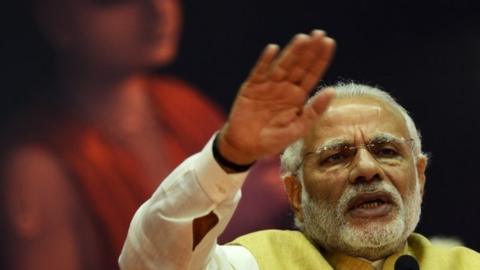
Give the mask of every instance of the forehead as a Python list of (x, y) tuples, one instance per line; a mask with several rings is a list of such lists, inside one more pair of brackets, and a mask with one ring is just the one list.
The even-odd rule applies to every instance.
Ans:
[(358, 143), (364, 143), (376, 135), (387, 134), (395, 136), (399, 138), (410, 138), (405, 119), (398, 109), (394, 108), (382, 101), (372, 97), (349, 97), (347, 98), (340, 98), (333, 100), (326, 112), (319, 118), (315, 122), (313, 127), (310, 131), (305, 139), (305, 147), (309, 150), (333, 139), (342, 139)]

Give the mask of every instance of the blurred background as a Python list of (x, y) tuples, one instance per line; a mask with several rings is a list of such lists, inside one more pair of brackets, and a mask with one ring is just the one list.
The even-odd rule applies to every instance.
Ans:
[[(412, 115), (422, 133), (424, 150), (431, 156), (427, 177), (427, 184), (421, 221), (417, 231), (428, 236), (453, 236), (462, 240), (465, 245), (476, 250), (480, 250), (480, 199), (480, 181), (477, 176), (480, 162), (479, 121), (480, 95), (480, 27), (479, 8), (470, 1), (463, 0), (419, 1), (311, 1), (301, 0), (284, 2), (268, 0), (260, 1), (247, 0), (239, 1), (201, 1), (183, 0), (184, 24), (179, 53), (175, 62), (171, 65), (157, 70), (163, 74), (172, 74), (189, 82), (227, 112), (233, 100), (239, 85), (245, 78), (260, 52), (267, 43), (285, 44), (297, 32), (309, 32), (315, 28), (323, 29), (337, 41), (337, 54), (322, 84), (332, 84), (339, 80), (350, 80), (377, 86), (390, 92)], [(1, 111), (2, 123), (42, 94), (34, 91), (12, 91), (19, 79), (14, 77), (12, 69), (24, 67), (32, 62), (18, 62), (13, 66), (2, 66), (2, 83)], [(2, 13), (6, 11), (2, 24), (7, 38), (16, 37), (15, 33), (21, 30), (23, 21), (8, 16), (8, 8), (2, 8)], [(291, 227), (291, 213), (278, 217), (278, 226), (285, 228)], [(2, 47), (2, 59), (7, 59), (6, 63), (13, 63), (8, 50)], [(262, 196), (251, 197), (247, 199), (262, 203)], [(36, 78), (34, 70), (30, 70), (32, 78)], [(29, 54), (27, 41), (24, 53)]]

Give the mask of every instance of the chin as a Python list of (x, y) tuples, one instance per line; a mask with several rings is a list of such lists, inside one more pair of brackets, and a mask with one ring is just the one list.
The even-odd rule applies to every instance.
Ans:
[(336, 227), (332, 226), (328, 228), (319, 229), (317, 226), (314, 230), (311, 226), (303, 227), (304, 231), (312, 240), (325, 249), (330, 252), (339, 252), (351, 256), (364, 258), (373, 261), (386, 257), (398, 251), (403, 248), (409, 235), (412, 234), (410, 230), (406, 228), (406, 224), (403, 219), (396, 215), (391, 216), (389, 215), (381, 218), (372, 220), (366, 219), (351, 219), (345, 220)]
[(151, 58), (151, 64), (154, 66), (158, 66), (162, 67), (170, 64), (173, 63), (176, 58), (177, 54), (177, 48), (174, 46), (162, 46), (162, 47), (153, 52)]
[(408, 235), (404, 233), (393, 235), (391, 231), (382, 231), (370, 230), (365, 227), (361, 229), (356, 229), (355, 234), (350, 234), (342, 233), (336, 237), (328, 237), (321, 239), (313, 239), (318, 245), (330, 252), (337, 252), (354, 257), (360, 257), (371, 261), (375, 261), (387, 257), (396, 252), (402, 249), (405, 245)]
[(392, 243), (379, 246), (375, 247), (345, 247), (342, 252), (350, 256), (363, 258), (373, 262), (377, 260), (383, 259), (401, 250), (405, 246), (405, 241), (398, 243)]
[(391, 249), (397, 248), (405, 242), (410, 232), (406, 229), (406, 225), (403, 219), (396, 215), (394, 216), (388, 215), (381, 218), (372, 220), (363, 220), (363, 222), (356, 221), (357, 222), (347, 222), (343, 225), (341, 227), (339, 231), (339, 237), (345, 244), (345, 246), (350, 246), (350, 249), (354, 249), (358, 251), (364, 250), (371, 255), (371, 251), (379, 252), (379, 250), (384, 250), (388, 253), (392, 251)]

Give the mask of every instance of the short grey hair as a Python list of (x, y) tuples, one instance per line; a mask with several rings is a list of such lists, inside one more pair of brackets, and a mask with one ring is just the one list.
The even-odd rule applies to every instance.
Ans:
[[(389, 93), (378, 88), (362, 84), (352, 83), (344, 83), (342, 82), (335, 85), (329, 86), (329, 88), (334, 88), (336, 92), (336, 99), (356, 97), (369, 97), (381, 101), (399, 111), (404, 118), (408, 130), (413, 141), (413, 150), (416, 159), (422, 154), (421, 138), (420, 133), (411, 117), (406, 109), (398, 103), (396, 101)], [(282, 178), (294, 175), (298, 176), (303, 183), (303, 178), (302, 171), (300, 167), (302, 160), (302, 153), (304, 146), (304, 139), (301, 138), (286, 148), (281, 157), (281, 172)], [(307, 103), (312, 101), (315, 95), (307, 101)], [(320, 89), (315, 93), (319, 93), (321, 89)]]

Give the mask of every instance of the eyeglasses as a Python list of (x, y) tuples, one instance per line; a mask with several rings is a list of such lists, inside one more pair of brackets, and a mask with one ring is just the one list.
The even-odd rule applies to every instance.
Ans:
[(397, 138), (389, 135), (382, 135), (374, 138), (368, 143), (360, 145), (353, 145), (343, 140), (334, 140), (326, 144), (321, 146), (314, 151), (308, 152), (304, 155), (301, 162), (298, 166), (296, 170), (297, 171), (307, 162), (320, 170), (342, 169), (350, 166), (360, 148), (366, 149), (375, 160), (382, 166), (394, 166), (404, 162), (413, 148), (414, 139)]

